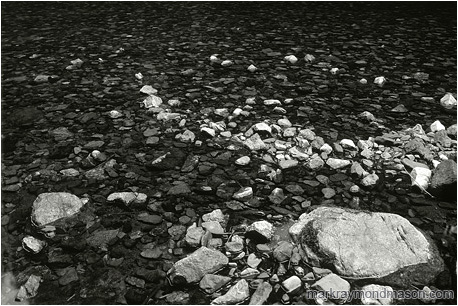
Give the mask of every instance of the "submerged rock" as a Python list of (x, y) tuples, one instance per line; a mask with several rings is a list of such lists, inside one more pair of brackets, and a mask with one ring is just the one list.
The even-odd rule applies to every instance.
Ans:
[(301, 244), (307, 262), (318, 266), (322, 263), (326, 263), (334, 268), (335, 272), (342, 276), (359, 279), (374, 278), (389, 284), (397, 284), (401, 286), (406, 286), (418, 280), (423, 283), (430, 283), (444, 268), (444, 263), (431, 239), (418, 230), (406, 219), (398, 215), (385, 213), (370, 213), (335, 207), (320, 207), (307, 214), (301, 215), (298, 222), (290, 228), (290, 233), (294, 240)]

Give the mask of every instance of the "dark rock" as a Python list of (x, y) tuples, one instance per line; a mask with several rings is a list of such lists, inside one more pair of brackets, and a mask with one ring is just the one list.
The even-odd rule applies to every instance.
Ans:
[(455, 161), (451, 160), (443, 160), (433, 171), (430, 188), (431, 188), (431, 193), (441, 198), (453, 200), (457, 200), (457, 165)]

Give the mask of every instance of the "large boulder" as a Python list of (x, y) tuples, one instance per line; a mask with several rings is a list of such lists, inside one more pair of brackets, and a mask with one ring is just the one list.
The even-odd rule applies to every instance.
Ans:
[(444, 160), (434, 169), (431, 181), (431, 192), (438, 197), (452, 200), (456, 200), (457, 196), (457, 165), (455, 161), (451, 160)]
[(304, 259), (312, 265), (330, 267), (339, 275), (354, 279), (377, 279), (378, 282), (406, 287), (415, 282), (426, 284), (432, 281), (444, 268), (444, 263), (431, 239), (425, 235), (404, 218), (398, 215), (386, 213), (373, 213), (335, 207), (319, 207), (311, 212), (300, 216), (299, 221), (290, 228), (290, 233), (294, 240), (302, 246)]
[(36, 199), (33, 204), (31, 217), (32, 221), (35, 225), (40, 227), (60, 219), (63, 218), (72, 216), (79, 212), (85, 203), (78, 197), (72, 194), (64, 192), (57, 192), (53, 193), (41, 193)]
[(173, 267), (167, 273), (171, 281), (175, 284), (192, 283), (199, 282), (204, 275), (216, 272), (228, 264), (228, 259), (224, 254), (216, 250), (213, 250), (206, 247), (202, 247), (191, 254), (175, 263)]

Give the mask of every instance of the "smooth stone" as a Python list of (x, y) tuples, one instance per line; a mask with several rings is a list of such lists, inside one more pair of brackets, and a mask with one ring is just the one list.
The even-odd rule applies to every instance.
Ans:
[(285, 159), (283, 159), (279, 161), (279, 165), (282, 170), (296, 167), (298, 165), (298, 161), (293, 159), (289, 160)]
[(42, 193), (36, 198), (32, 205), (32, 211), (31, 218), (33, 223), (38, 226), (42, 226), (63, 218), (72, 216), (79, 212), (85, 203), (78, 197), (72, 194), (64, 192), (57, 192), (53, 193)]
[(249, 287), (248, 283), (245, 279), (241, 279), (233, 286), (229, 289), (227, 293), (215, 299), (210, 303), (213, 305), (231, 305), (240, 303), (250, 297)]
[(361, 288), (362, 295), (361, 300), (362, 305), (393, 305), (393, 300), (394, 292), (391, 286), (384, 286), (376, 284), (369, 284)]
[(312, 285), (311, 287), (319, 291), (325, 292), (325, 295), (329, 296), (331, 300), (335, 300), (344, 302), (348, 299), (350, 291), (350, 286), (349, 282), (343, 279), (337, 275), (332, 273), (323, 277)]
[(328, 158), (327, 162), (325, 163), (333, 169), (338, 169), (343, 168), (351, 164), (351, 161), (347, 160), (332, 158)]
[(241, 157), (235, 161), (235, 164), (238, 165), (244, 166), (249, 164), (251, 160), (250, 157), (246, 156), (242, 156), (244, 157)]

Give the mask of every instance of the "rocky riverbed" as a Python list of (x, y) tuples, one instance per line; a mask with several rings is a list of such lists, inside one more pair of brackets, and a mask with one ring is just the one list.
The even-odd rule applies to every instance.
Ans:
[[(53, 3), (22, 3), (2, 3), (2, 303), (71, 304), (446, 304), (456, 303), (456, 4), (362, 3)], [(421, 293), (417, 298), (356, 296), (362, 292), (379, 293), (401, 291)], [(455, 296), (433, 297), (438, 292), (451, 291)]]

